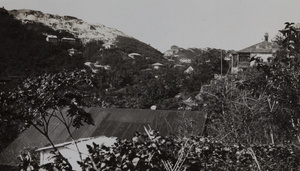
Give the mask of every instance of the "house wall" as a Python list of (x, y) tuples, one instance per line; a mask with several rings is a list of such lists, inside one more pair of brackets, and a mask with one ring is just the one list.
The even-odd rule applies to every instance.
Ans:
[[(73, 168), (73, 170), (80, 171), (82, 170), (78, 164), (77, 161), (80, 161), (80, 158), (75, 145), (72, 143), (70, 144), (59, 147), (58, 148), (58, 149), (63, 156), (68, 159)], [(88, 157), (88, 150), (86, 146), (87, 145), (89, 145), (93, 146), (92, 143), (95, 142), (95, 143), (100, 145), (102, 144), (106, 146), (111, 146), (116, 142), (116, 138), (114, 137), (108, 138), (110, 137), (99, 137), (97, 138), (85, 141), (79, 142), (77, 144), (80, 152), (81, 152), (83, 160)], [(54, 162), (54, 159), (52, 157), (51, 151), (53, 151), (53, 148), (49, 148), (51, 149), (48, 149), (40, 151), (40, 165), (43, 165), (49, 163)]]
[(253, 57), (257, 58), (261, 58), (263, 62), (269, 63), (268, 59), (273, 57), (273, 54), (271, 53), (240, 53), (239, 55), (235, 56), (232, 57), (232, 64), (231, 73), (237, 73), (240, 69), (249, 67), (250, 66), (254, 66), (255, 62), (256, 61), (253, 61), (249, 62), (249, 59)]

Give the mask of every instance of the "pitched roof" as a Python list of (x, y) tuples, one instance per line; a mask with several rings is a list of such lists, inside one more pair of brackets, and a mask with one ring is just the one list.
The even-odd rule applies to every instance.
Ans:
[[(181, 111), (159, 110), (133, 109), (118, 109), (96, 108), (90, 108), (86, 111), (90, 112), (94, 120), (95, 125), (85, 125), (78, 129), (71, 128), (74, 139), (102, 136), (113, 137), (118, 137), (119, 139), (132, 138), (136, 130), (144, 133), (144, 126), (150, 125), (152, 129), (157, 130), (163, 135), (176, 133), (180, 124), (180, 118), (183, 114), (187, 118), (192, 118), (198, 123), (197, 127), (200, 133), (202, 133), (206, 119), (206, 115), (196, 111)], [(34, 127), (31, 127), (19, 135), (17, 139), (12, 142), (0, 155), (0, 164), (9, 165), (17, 165), (19, 161), (18, 161), (17, 157), (22, 150), (26, 147), (35, 147), (40, 148), (45, 146), (49, 146), (49, 143), (45, 137), (37, 131)], [(53, 119), (50, 123), (50, 129), (49, 127), (50, 137), (56, 145), (57, 144), (72, 140), (71, 139), (65, 128), (57, 119)]]
[(163, 64), (159, 63), (155, 63), (151, 65), (155, 66), (163, 66)]
[(279, 46), (275, 43), (267, 41), (262, 41), (264, 42), (261, 42), (246, 48), (239, 51), (237, 52), (240, 53), (272, 53), (277, 52), (275, 51), (279, 49)]

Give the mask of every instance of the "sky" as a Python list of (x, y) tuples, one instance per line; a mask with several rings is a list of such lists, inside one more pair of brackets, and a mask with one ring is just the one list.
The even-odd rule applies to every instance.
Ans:
[(293, 22), (298, 23), (300, 19), (300, 0), (0, 0), (0, 6), (4, 6), (6, 10), (19, 9), (27, 9), (38, 10), (47, 13), (73, 16), (91, 23), (100, 23), (119, 30), (139, 40), (148, 44), (162, 52), (164, 52), (174, 45), (185, 48), (219, 48), (227, 50), (240, 50), (260, 42), (264, 40), (264, 34), (268, 32), (270, 41), (278, 34), (278, 30), (284, 28), (284, 22)]

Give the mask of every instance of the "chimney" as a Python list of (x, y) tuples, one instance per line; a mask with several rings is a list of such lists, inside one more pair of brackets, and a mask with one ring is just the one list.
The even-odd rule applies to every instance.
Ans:
[(265, 37), (265, 41), (268, 41), (268, 37), (269, 37), (268, 33), (266, 32), (264, 36)]

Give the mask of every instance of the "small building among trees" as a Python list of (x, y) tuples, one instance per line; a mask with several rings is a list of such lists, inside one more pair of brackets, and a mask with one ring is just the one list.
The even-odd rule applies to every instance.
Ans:
[(164, 65), (160, 63), (156, 63), (152, 64), (152, 65), (154, 69), (158, 69)]
[(47, 35), (46, 40), (47, 42), (51, 42), (54, 43), (58, 42), (58, 39), (56, 35)]
[(73, 38), (69, 38), (63, 37), (61, 40), (61, 42), (74, 43), (75, 43), (76, 40)]

